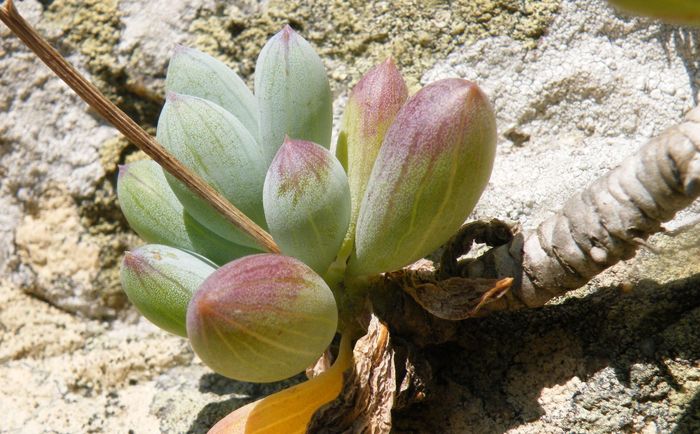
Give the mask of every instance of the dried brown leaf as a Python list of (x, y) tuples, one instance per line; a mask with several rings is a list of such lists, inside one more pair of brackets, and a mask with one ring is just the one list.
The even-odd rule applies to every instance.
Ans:
[(329, 349), (327, 349), (316, 362), (315, 364), (307, 368), (305, 373), (306, 373), (307, 378), (311, 379), (319, 375), (328, 370), (331, 366), (333, 362), (333, 357)]
[(395, 359), (395, 353), (392, 347), (389, 328), (376, 317), (372, 315), (367, 334), (358, 340), (353, 351), (354, 368), (346, 374), (345, 386), (338, 399), (319, 410), (314, 416), (307, 429), (307, 433), (342, 433), (383, 434), (389, 433), (391, 429), (391, 411), (393, 407), (397, 389)]

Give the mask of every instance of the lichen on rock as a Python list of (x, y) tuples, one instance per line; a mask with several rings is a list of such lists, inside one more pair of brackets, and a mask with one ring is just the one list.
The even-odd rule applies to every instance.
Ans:
[(280, 1), (274, 0), (256, 8), (223, 7), (213, 10), (202, 10), (189, 29), (196, 36), (195, 46), (214, 55), (222, 55), (245, 76), (252, 75), (257, 54), (267, 38), (288, 22), (302, 32), (316, 46), (329, 71), (337, 93), (346, 85), (357, 80), (361, 74), (388, 57), (393, 57), (411, 85), (415, 86), (423, 72), (433, 66), (437, 59), (448, 54), (456, 47), (490, 36), (507, 35), (531, 48), (546, 30), (559, 7), (559, 2), (554, 0), (535, 1), (491, 0), (449, 2), (438, 0), (431, 1), (405, 0), (394, 2), (368, 2), (359, 0), (318, 2), (309, 0)]
[(121, 37), (122, 25), (122, 14), (120, 13), (118, 0), (58, 0), (51, 3), (45, 14), (45, 18), (54, 25), (60, 28), (62, 34), (61, 43), (65, 51), (78, 51), (85, 59), (85, 66), (95, 84), (107, 97), (139, 122), (154, 124), (160, 107), (160, 98), (132, 77), (123, 62), (118, 61), (117, 48)]

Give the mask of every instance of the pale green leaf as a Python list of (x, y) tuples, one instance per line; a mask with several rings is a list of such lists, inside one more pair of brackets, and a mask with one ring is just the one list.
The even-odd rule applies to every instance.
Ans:
[[(212, 102), (196, 97), (170, 93), (158, 122), (157, 138), (179, 161), (195, 172), (258, 225), (265, 226), (262, 198), (262, 188), (267, 166), (262, 158), (261, 151), (254, 138), (233, 115)], [(252, 238), (235, 227), (212, 207), (170, 174), (166, 174), (166, 178), (189, 214), (212, 231), (228, 240), (256, 248), (257, 244)]]
[(341, 165), (328, 150), (312, 142), (299, 140), (286, 140), (275, 157), (268, 171), (265, 182), (263, 199), (266, 217), (271, 234), (283, 253), (300, 259), (318, 273), (323, 275), (336, 256), (345, 234), (350, 220), (350, 192), (347, 178)]
[(260, 138), (267, 164), (271, 162), (286, 136), (295, 139), (308, 140), (329, 148), (332, 128), (332, 98), (325, 67), (311, 45), (287, 25), (285, 28), (271, 38), (263, 48), (257, 60), (255, 75), (255, 92), (260, 112)]
[(240, 77), (231, 69), (220, 61), (198, 50), (182, 46), (177, 46), (169, 64), (165, 85), (167, 91), (199, 97), (215, 103), (231, 113), (243, 124), (254, 137), (258, 138), (258, 110), (257, 101), (253, 94)]
[(162, 329), (186, 338), (186, 311), (192, 296), (205, 279), (215, 271), (214, 265), (194, 255), (178, 249), (162, 245), (149, 244), (126, 253), (121, 266), (121, 283), (126, 294), (142, 315)]
[(120, 168), (117, 186), (117, 190), (120, 207), (131, 227), (145, 242), (156, 244), (162, 244), (198, 253), (217, 264), (222, 264), (246, 255), (260, 251), (239, 245), (224, 239), (205, 227), (186, 212), (168, 184), (162, 168), (152, 160), (141, 160)]

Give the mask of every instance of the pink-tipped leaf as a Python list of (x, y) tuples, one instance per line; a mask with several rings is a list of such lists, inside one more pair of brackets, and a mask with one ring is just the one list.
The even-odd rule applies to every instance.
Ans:
[(338, 314), (334, 296), (322, 278), (299, 260), (284, 255), (260, 254), (242, 258), (225, 265), (212, 274), (201, 286), (190, 303), (187, 312), (187, 331), (192, 347), (201, 360), (217, 373), (240, 381), (271, 382), (288, 378), (302, 371), (318, 359), (331, 341), (336, 331)]
[(162, 245), (149, 244), (126, 253), (121, 266), (120, 275), (122, 286), (128, 297), (142, 315), (159, 327), (169, 332), (186, 337), (186, 313), (188, 304), (194, 293), (206, 278), (214, 272), (215, 266), (202, 258), (181, 250)]
[(400, 73), (390, 58), (366, 73), (354, 87), (349, 96), (343, 118), (336, 148), (336, 155), (347, 171), (352, 203), (350, 225), (345, 239), (349, 250), (354, 239), (355, 229), (360, 207), (372, 169), (387, 130), (408, 97), (407, 87)]
[(355, 251), (349, 263), (349, 273), (353, 275), (369, 275), (398, 269), (426, 255), (444, 243), (460, 227), (474, 207), (489, 179), (495, 154), (496, 134), (495, 116), (485, 94), (472, 82), (456, 78), (442, 80), (428, 85), (407, 101), (400, 111), (387, 133), (372, 171), (358, 219), (355, 240)]
[(324, 274), (335, 257), (346, 233), (350, 217), (350, 192), (346, 175), (341, 165), (327, 149), (308, 141), (286, 139), (267, 172), (263, 193), (263, 201), (267, 223), (271, 234), (283, 253), (300, 259), (319, 274)]

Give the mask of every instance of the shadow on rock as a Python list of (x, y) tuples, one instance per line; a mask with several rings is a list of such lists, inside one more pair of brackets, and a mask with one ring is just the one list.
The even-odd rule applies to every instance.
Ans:
[(651, 281), (642, 281), (630, 292), (622, 293), (616, 288), (604, 288), (594, 294), (539, 309), (500, 313), (481, 319), (463, 321), (459, 325), (456, 342), (426, 348), (425, 352), (436, 373), (430, 401), (395, 414), (395, 432), (499, 433), (530, 422), (537, 431), (537, 420), (546, 414), (547, 424), (553, 423), (566, 431), (585, 432), (602, 430), (606, 432), (639, 431), (649, 419), (662, 432), (670, 432), (677, 423), (676, 432), (700, 432), (700, 393), (689, 403), (671, 410), (668, 397), (678, 397), (671, 402), (687, 402), (683, 395), (694, 393), (697, 383), (700, 352), (700, 275), (661, 286)]
[(658, 37), (669, 54), (673, 49), (678, 53), (689, 76), (694, 102), (698, 104), (698, 93), (700, 90), (698, 87), (700, 76), (700, 30), (691, 28), (671, 26), (666, 24)]
[(273, 383), (261, 384), (244, 382), (233, 380), (215, 373), (210, 373), (202, 376), (199, 382), (199, 391), (203, 393), (209, 393), (220, 396), (226, 396), (231, 395), (228, 399), (207, 404), (201, 409), (187, 431), (188, 434), (204, 434), (217, 422), (236, 409), (256, 400), (304, 381), (306, 377), (304, 373), (299, 374), (287, 380)]
[(698, 392), (688, 406), (686, 410), (679, 420), (677, 425), (672, 434), (692, 434), (700, 431), (700, 392)]

